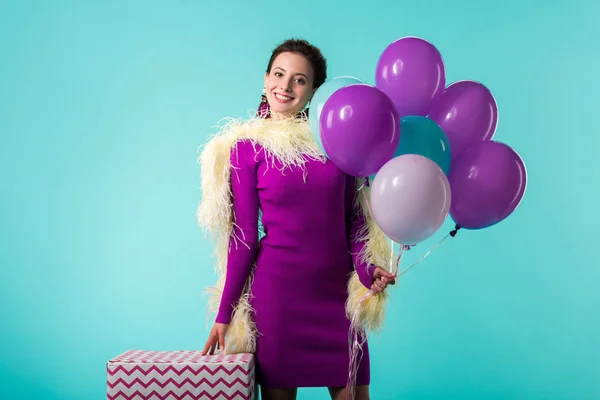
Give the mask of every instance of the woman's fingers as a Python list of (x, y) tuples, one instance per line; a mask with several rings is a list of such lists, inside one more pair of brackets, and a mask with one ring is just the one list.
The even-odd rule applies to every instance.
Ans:
[(211, 354), (213, 355), (215, 342), (216, 342), (215, 337), (213, 334), (211, 334), (208, 339), (202, 352), (202, 355)]

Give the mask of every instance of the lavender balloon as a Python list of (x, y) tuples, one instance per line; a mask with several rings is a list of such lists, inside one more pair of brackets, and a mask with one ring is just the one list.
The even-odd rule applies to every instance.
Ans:
[(451, 189), (446, 175), (435, 162), (423, 156), (415, 154), (406, 154), (394, 158), (384, 165), (377, 174), (373, 182), (371, 192), (371, 209), (375, 220), (382, 231), (395, 242), (408, 245), (417, 244), (432, 236), (440, 227), (448, 215), (451, 199)]
[(427, 41), (417, 37), (406, 37), (397, 40), (389, 45), (380, 56), (376, 69), (376, 86), (389, 96), (397, 107), (400, 117), (411, 115), (425, 116), (429, 113), (433, 101), (444, 89), (446, 80), (444, 63), (441, 55), (437, 48)]
[(383, 165), (393, 157), (400, 139), (400, 119), (392, 101), (385, 94), (375, 87), (365, 84), (354, 84), (336, 90), (324, 104), (320, 118), (320, 128), (322, 144), (328, 158), (342, 170), (348, 174), (357, 177), (366, 177), (376, 173)]
[(519, 204), (525, 193), (527, 178), (526, 168), (522, 159), (512, 148), (505, 144), (494, 141), (479, 142), (465, 151), (455, 161), (450, 172), (449, 179), (452, 190), (452, 204), (450, 212), (452, 218), (460, 227), (468, 229), (480, 229), (492, 226), (503, 220), (511, 214)]
[(454, 159), (463, 151), (475, 143), (492, 139), (497, 126), (498, 116), (497, 104), (489, 89), (480, 83), (473, 81), (458, 81), (448, 86), (434, 103), (429, 118), (438, 123), (448, 138)]

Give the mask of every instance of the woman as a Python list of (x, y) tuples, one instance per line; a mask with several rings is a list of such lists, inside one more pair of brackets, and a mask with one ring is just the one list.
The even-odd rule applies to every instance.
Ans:
[[(366, 292), (370, 289), (377, 294), (366, 301), (357, 318), (369, 327), (376, 328), (380, 322), (386, 286), (394, 283), (395, 276), (376, 266), (388, 261), (389, 253), (385, 239), (359, 204), (359, 192), (354, 178), (345, 174), (320, 152), (310, 133), (305, 108), (316, 90), (326, 79), (326, 62), (319, 49), (303, 40), (287, 40), (273, 51), (264, 78), (264, 94), (257, 118), (242, 122), (234, 121), (208, 142), (201, 155), (203, 200), (198, 209), (199, 222), (217, 235), (219, 281), (213, 291), (213, 309), (217, 315), (203, 352), (213, 354), (216, 347), (227, 353), (256, 352), (257, 378), (264, 399), (295, 399), (297, 387), (328, 387), (333, 400), (345, 396), (349, 365), (348, 338), (351, 316)], [(368, 347), (365, 341), (357, 375), (356, 398), (367, 399), (370, 376)], [(263, 238), (258, 232), (262, 222)]]

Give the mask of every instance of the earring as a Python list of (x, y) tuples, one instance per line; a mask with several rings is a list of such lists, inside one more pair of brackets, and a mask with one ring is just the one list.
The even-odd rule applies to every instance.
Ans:
[(263, 104), (267, 103), (266, 90), (267, 89), (263, 87), (261, 98), (261, 104)]
[[(258, 108), (257, 113), (257, 115), (261, 118), (269, 118), (270, 110), (270, 109), (267, 98), (265, 94), (261, 94), (261, 101)], [(263, 93), (267, 93), (265, 89), (263, 89)]]

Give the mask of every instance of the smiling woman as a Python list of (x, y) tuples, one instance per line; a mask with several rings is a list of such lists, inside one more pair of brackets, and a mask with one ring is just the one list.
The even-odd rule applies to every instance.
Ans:
[(271, 112), (273, 116), (287, 116), (292, 115), (304, 108), (314, 93), (315, 89), (313, 89), (314, 75), (310, 62), (304, 57), (295, 53), (285, 52), (277, 56), (270, 69), (265, 75), (265, 91), (267, 100), (271, 106)]
[[(388, 264), (389, 251), (388, 242), (357, 201), (357, 186), (354, 177), (347, 175), (324, 156), (313, 139), (304, 110), (316, 90), (326, 80), (326, 60), (318, 49), (304, 40), (288, 40), (273, 51), (264, 78), (265, 92), (257, 118), (229, 124), (207, 143), (200, 156), (203, 199), (198, 210), (199, 223), (216, 234), (220, 278), (212, 292), (211, 308), (217, 315), (204, 349), (205, 355), (219, 348), (226, 353), (255, 352), (257, 362), (257, 378), (264, 399), (294, 399), (298, 387), (328, 387), (332, 398), (345, 397), (349, 366), (348, 333), (355, 304), (369, 289), (380, 293), (396, 278), (375, 265)], [(365, 341), (356, 381), (357, 399), (367, 399), (369, 395), (370, 372), (368, 346)], [(259, 217), (265, 235), (259, 239)], [(377, 315), (366, 318), (378, 320)], [(372, 310), (382, 309), (375, 304)]]
[(302, 40), (288, 40), (277, 47), (272, 53), (264, 79), (264, 101), (269, 105), (271, 117), (276, 118), (287, 117), (295, 115), (304, 109), (317, 89), (325, 82), (327, 75), (326, 71), (327, 67), (325, 58), (317, 48)]

